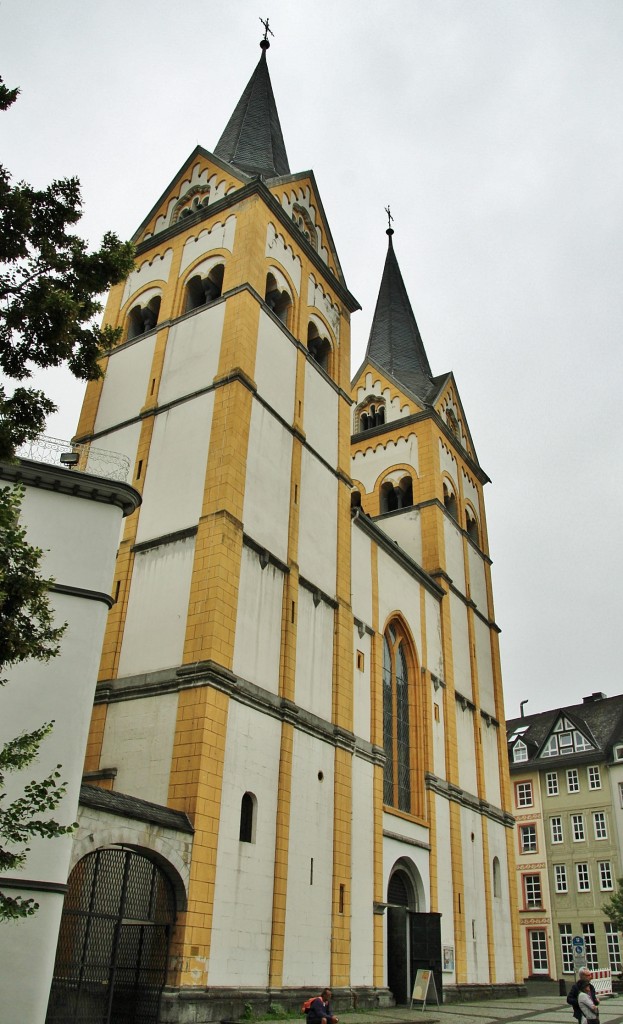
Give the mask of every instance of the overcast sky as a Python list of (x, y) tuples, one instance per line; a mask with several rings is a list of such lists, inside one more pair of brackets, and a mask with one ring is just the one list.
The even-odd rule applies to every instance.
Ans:
[[(352, 318), (353, 371), (363, 358), (386, 251), (384, 206), (392, 205), (395, 248), (434, 374), (453, 369), (481, 464), (492, 480), (485, 493), (508, 718), (519, 714), (519, 701), (528, 697), (527, 714), (574, 702), (597, 689), (612, 696), (623, 691), (621, 660), (623, 551), (620, 400), (623, 314), (623, 2), (619, 0), (384, 0), (273, 0), (266, 10), (250, 0), (163, 2), (159, 0), (0, 0), (1, 73), (7, 85), (22, 87), (20, 99), (2, 118), (2, 159), (14, 175), (42, 187), (55, 177), (77, 175), (82, 182), (85, 212), (80, 231), (96, 245), (107, 228), (128, 238), (197, 144), (213, 149), (260, 55), (261, 17), (271, 17), (269, 66), (291, 169), (314, 171), (349, 288), (364, 308)], [(83, 388), (59, 372), (48, 384), (60, 408), (47, 433), (69, 439), (76, 427)]]

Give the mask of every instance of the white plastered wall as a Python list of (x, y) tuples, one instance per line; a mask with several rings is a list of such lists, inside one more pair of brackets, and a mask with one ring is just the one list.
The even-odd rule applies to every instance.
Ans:
[[(370, 678), (371, 666), (371, 636), (365, 631), (361, 637), (356, 627), (353, 634), (353, 728), (355, 736), (370, 741), (371, 723), (371, 682)], [(357, 661), (359, 651), (363, 656), (363, 669), (358, 668)]]
[(158, 414), (155, 420), (145, 475), (143, 495), (144, 502), (139, 515), (137, 542), (164, 536), (197, 524), (201, 514), (208, 449), (214, 401), (214, 393), (209, 393)]
[(461, 832), (463, 865), (464, 907), (463, 919), (465, 931), (467, 970), (467, 983), (472, 984), (477, 982), (486, 983), (489, 979), (488, 944), (485, 892), (483, 868), (482, 824), (480, 814), (461, 806)]
[(245, 532), (257, 542), (285, 562), (287, 558), (287, 547), (290, 503), (292, 436), (267, 409), (255, 400), (252, 406), (248, 447), (243, 519)]
[(472, 687), (467, 616), (467, 609), (464, 603), (453, 593), (449, 593), (447, 599), (450, 603), (454, 681), (455, 690), (472, 700)]
[(499, 728), (482, 720), (481, 727), (483, 762), (485, 786), (485, 800), (497, 808), (501, 807), (501, 798), (499, 764), (499, 753), (498, 744)]
[(147, 337), (112, 352), (109, 356), (97, 412), (94, 428), (95, 433), (107, 429), (135, 416), (137, 412), (144, 404), (146, 399), (156, 337), (156, 331)]
[(468, 706), (463, 709), (460, 702), (456, 700), (456, 728), (458, 752), (457, 756), (459, 771), (459, 785), (468, 793), (477, 796), (478, 792), (474, 743), (474, 711)]
[(416, 473), (419, 473), (418, 449), (417, 438), (414, 432), (405, 437), (400, 437), (395, 441), (381, 442), (371, 439), (370, 446), (363, 452), (357, 452), (351, 461), (351, 471), (353, 478), (359, 480), (365, 489), (366, 493), (372, 492), (379, 478), (394, 466), (403, 464), (413, 467)]
[[(242, 986), (263, 986), (267, 985), (272, 929), (272, 909), (281, 723), (274, 718), (262, 715), (246, 705), (229, 701), (216, 868), (216, 877), (209, 975), (209, 985)], [(256, 798), (253, 843), (239, 842), (241, 799), (247, 791)]]
[(291, 817), (288, 856), (288, 887), (286, 901), (286, 919), (284, 948), (283, 985), (322, 986), (330, 974), (333, 853), (334, 747), (300, 730), (294, 733), (291, 794)]
[(301, 472), (299, 533), (299, 568), (302, 575), (330, 595), (334, 595), (336, 586), (337, 504), (337, 478), (305, 447), (302, 451)]
[(441, 680), (445, 680), (443, 657), (441, 621), (441, 610), (439, 602), (430, 592), (425, 591), (426, 632), (427, 648), (427, 668)]
[[(101, 450), (118, 453), (125, 456), (129, 462), (129, 475), (128, 482), (132, 482), (142, 422), (138, 421), (118, 430), (114, 430), (100, 438), (96, 438), (95, 442), (92, 447)], [(88, 455), (86, 470), (91, 473), (97, 474), (98, 470), (102, 465), (97, 452)], [(123, 520), (119, 526), (123, 531)]]
[(395, 514), (379, 520), (377, 525), (401, 547), (418, 565), (422, 564), (421, 512), (414, 508), (407, 508), (400, 514)]
[(353, 615), (367, 625), (372, 626), (372, 590), (371, 567), (371, 541), (354, 522), (351, 529), (351, 598)]
[(182, 660), (195, 541), (192, 537), (136, 553), (132, 576), (130, 594), (118, 671), (119, 677), (152, 671), (179, 665)]
[(217, 372), (221, 344), (226, 302), (222, 301), (198, 311), (171, 326), (168, 337), (158, 398), (161, 405), (211, 385)]
[[(507, 864), (506, 827), (489, 819), (488, 824), (488, 838), (490, 863), (485, 867), (489, 874), (492, 897), (492, 906), (496, 983), (511, 983), (515, 980), (514, 973), (513, 946), (511, 921), (509, 909), (510, 896)], [(493, 895), (493, 859), (496, 855), (500, 864), (500, 896)]]
[(258, 554), (253, 550), (245, 546), (242, 551), (233, 664), (233, 671), (242, 678), (249, 680), (275, 694), (279, 692), (279, 675), (284, 573), (269, 562), (263, 569)]
[(373, 888), (374, 870), (372, 837), (374, 833), (373, 806), (373, 765), (356, 756), (353, 760), (352, 783), (353, 806), (352, 813), (352, 851), (350, 892), (351, 912), (351, 985), (373, 985), (373, 910), (374, 892)]
[(391, 613), (399, 609), (406, 620), (413, 635), (418, 660), (421, 664), (421, 629), (420, 584), (416, 581), (389, 555), (379, 548), (378, 555), (379, 602), (379, 629), (383, 630)]
[(301, 292), (301, 261), (299, 256), (295, 254), (293, 248), (286, 240), (283, 234), (277, 232), (273, 223), (268, 223), (265, 249), (265, 255), (272, 261), (277, 261), (289, 276), (293, 283), (298, 297)]
[(156, 255), (150, 260), (146, 259), (130, 274), (126, 280), (122, 302), (122, 307), (137, 292), (153, 282), (167, 281), (169, 276), (173, 254), (172, 248), (168, 248), (162, 255)]
[(167, 805), (171, 761), (177, 713), (178, 694), (172, 693), (153, 697), (109, 704), (101, 756), (101, 766), (116, 769), (115, 790), (163, 805)]
[(465, 572), (463, 546), (463, 539), (460, 531), (450, 516), (444, 515), (444, 537), (446, 560), (446, 570), (454, 585), (461, 593), (465, 594)]
[(480, 707), (491, 715), (496, 716), (491, 646), (491, 638), (490, 629), (487, 624), (474, 615), (473, 619), (479, 687), (479, 693)]
[(305, 373), (304, 430), (308, 444), (334, 468), (337, 464), (338, 426), (337, 422), (338, 402), (338, 395), (312, 363), (306, 361)]
[(471, 502), (480, 518), (481, 513), (479, 495), (477, 487), (466, 473), (464, 469), (462, 469), (462, 480), (464, 497)]
[(478, 609), (484, 616), (488, 616), (488, 607), (486, 586), (485, 565), (484, 561), (481, 555), (468, 543), (467, 547), (468, 551), (468, 561), (470, 580), (470, 596), (476, 605)]
[(439, 440), (440, 470), (447, 473), (454, 483), (457, 502), (459, 498), (458, 479), (457, 463), (454, 457), (440, 438)]
[[(438, 794), (434, 796), (436, 820), (436, 845), (438, 851), (445, 851), (443, 856), (437, 857), (437, 878), (438, 910), (441, 915), (441, 936), (442, 944), (456, 946), (455, 931), (454, 905), (455, 901), (452, 871), (450, 813), (450, 805), (448, 800)], [(444, 974), (444, 983), (449, 984), (455, 982), (455, 973)]]
[[(35, 730), (48, 720), (56, 722), (51, 733), (43, 739), (35, 764), (7, 776), (5, 794), (8, 801), (23, 795), (23, 788), (34, 779), (43, 779), (60, 764), (61, 778), (67, 782), (67, 790), (53, 816), (58, 822), (69, 824), (77, 818), (79, 792), (101, 647), (107, 616), (106, 603), (79, 594), (49, 593), (55, 624), (68, 623), (58, 656), (45, 663), (31, 660), (8, 669), (8, 681), (2, 692), (2, 713), (0, 717), (0, 746), (25, 731)], [(54, 575), (59, 584), (91, 591), (110, 592), (122, 511), (116, 506), (26, 485), (21, 518), (29, 542), (43, 548), (42, 573)], [(44, 1022), (63, 903), (62, 892), (24, 890), (18, 895), (36, 900), (40, 908), (34, 917), (2, 924), (0, 931), (0, 1016), (3, 1020), (37, 1024)], [(68, 876), (73, 838), (69, 835), (53, 839), (31, 838), (25, 864), (19, 872), (5, 872), (18, 878), (65, 885)], [(19, 894), (6, 888), (10, 896)]]
[(332, 701), (334, 610), (322, 600), (315, 606), (312, 593), (305, 588), (299, 586), (296, 655), (295, 700), (298, 705), (326, 720), (331, 721)]
[(297, 352), (296, 347), (265, 311), (260, 310), (257, 351), (254, 378), (259, 394), (287, 423), (291, 423), (293, 418)]
[(444, 689), (441, 687), (436, 691), (432, 682), (431, 683), (430, 693), (431, 707), (437, 705), (439, 709), (439, 720), (437, 721), (434, 715), (432, 724), (433, 734), (433, 769), (436, 776), (442, 779), (447, 777), (445, 745)]
[(236, 217), (232, 215), (224, 222), (217, 221), (210, 229), (204, 229), (195, 236), (189, 237), (184, 246), (180, 265), (179, 276), (181, 277), (189, 266), (203, 255), (215, 249), (224, 249), (230, 252), (233, 251), (236, 223)]

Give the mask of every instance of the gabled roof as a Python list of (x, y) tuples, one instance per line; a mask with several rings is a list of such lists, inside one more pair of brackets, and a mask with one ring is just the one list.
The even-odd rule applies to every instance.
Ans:
[[(507, 720), (507, 737), (512, 737), (520, 726), (529, 726), (520, 736), (528, 749), (528, 761), (510, 763), (511, 770), (524, 770), (528, 767), (559, 767), (565, 764), (572, 765), (576, 762), (610, 759), (612, 747), (618, 742), (623, 742), (623, 694), (610, 698), (594, 694), (581, 704), (559, 708), (533, 715)], [(574, 753), (542, 758), (539, 756), (561, 715), (565, 717), (596, 747), (591, 751)], [(515, 735), (511, 748), (517, 740)]]
[(439, 379), (434, 380), (420, 333), (394, 251), (392, 239), (393, 231), (390, 227), (387, 231), (389, 241), (387, 255), (373, 319), (364, 363), (369, 360), (389, 374), (426, 404), (439, 391)]
[(215, 155), (247, 173), (267, 178), (290, 174), (290, 169), (267, 65), (266, 52), (269, 46), (268, 40), (261, 40), (262, 55), (214, 151)]

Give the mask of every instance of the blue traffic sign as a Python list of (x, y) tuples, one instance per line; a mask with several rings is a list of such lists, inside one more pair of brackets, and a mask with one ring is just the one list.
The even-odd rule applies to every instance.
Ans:
[(578, 936), (573, 936), (572, 941), (572, 945), (574, 948), (574, 950), (581, 951), (584, 946), (584, 937), (577, 935)]

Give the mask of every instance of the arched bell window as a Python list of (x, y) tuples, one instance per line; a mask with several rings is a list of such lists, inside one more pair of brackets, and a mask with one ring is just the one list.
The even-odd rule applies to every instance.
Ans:
[(154, 296), (144, 305), (138, 304), (132, 307), (128, 314), (127, 329), (127, 341), (144, 334), (157, 325), (161, 301), (161, 296)]
[(224, 273), (224, 264), (218, 264), (205, 275), (196, 274), (190, 278), (186, 286), (184, 313), (214, 301), (221, 296)]
[(310, 323), (308, 327), (307, 346), (312, 359), (328, 373), (330, 370), (331, 345), (328, 337), (321, 335), (315, 323)]
[(292, 304), (292, 300), (290, 294), (285, 288), (281, 288), (275, 277), (272, 273), (268, 273), (266, 278), (265, 299), (266, 303), (272, 311), (284, 325), (288, 326), (289, 312)]
[(447, 480), (444, 479), (443, 484), (443, 492), (444, 506), (446, 510), (452, 518), (458, 521), (458, 508), (456, 495), (452, 487)]

